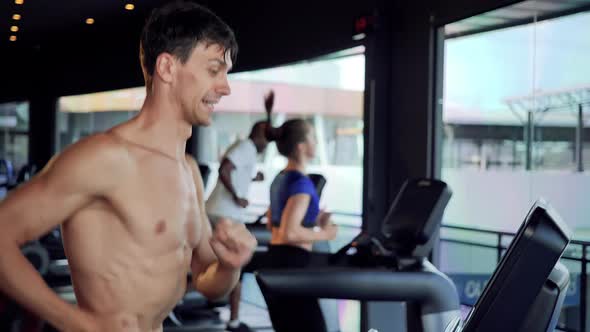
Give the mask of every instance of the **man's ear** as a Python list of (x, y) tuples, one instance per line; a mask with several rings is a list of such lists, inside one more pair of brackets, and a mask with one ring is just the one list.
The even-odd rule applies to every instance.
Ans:
[(163, 81), (167, 83), (171, 83), (175, 77), (176, 73), (177, 66), (175, 57), (169, 53), (164, 52), (157, 57), (155, 66), (154, 75), (156, 75)]

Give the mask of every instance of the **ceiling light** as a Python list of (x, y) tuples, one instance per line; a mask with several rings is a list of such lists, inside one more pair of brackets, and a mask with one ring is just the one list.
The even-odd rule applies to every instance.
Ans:
[(20, 5), (22, 5), (24, 2), (24, 0), (15, 0), (15, 4)]
[(360, 34), (353, 35), (352, 39), (356, 41), (363, 40), (366, 36), (366, 34), (364, 33), (358, 33)]
[(19, 30), (18, 26), (11, 26), (10, 31), (14, 32), (18, 32)]
[(131, 10), (130, 11), (134, 9), (135, 7), (133, 4), (129, 3), (125, 5), (125, 9), (127, 10)]
[(87, 18), (86, 20), (86, 24), (91, 25), (95, 23), (93, 22), (95, 22), (93, 18)]
[(9, 39), (12, 43), (13, 42), (17, 40), (17, 37), (15, 35), (11, 35)]
[(13, 20), (19, 20), (21, 19), (21, 15), (19, 14), (15, 14), (12, 16)]

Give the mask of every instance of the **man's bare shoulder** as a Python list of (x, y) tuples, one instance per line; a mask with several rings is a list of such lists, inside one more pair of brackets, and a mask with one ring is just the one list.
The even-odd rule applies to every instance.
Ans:
[(59, 155), (56, 157), (61, 158), (86, 160), (103, 163), (109, 163), (114, 161), (118, 162), (129, 158), (129, 152), (125, 143), (110, 132), (105, 132), (88, 136), (69, 146)]
[(86, 137), (75, 143), (69, 146), (62, 152), (54, 157), (43, 171), (48, 172), (58, 175), (76, 176), (76, 175), (88, 177), (94, 175), (104, 179), (104, 175), (118, 176), (128, 172), (132, 165), (128, 150), (125, 144), (110, 132), (96, 134)]

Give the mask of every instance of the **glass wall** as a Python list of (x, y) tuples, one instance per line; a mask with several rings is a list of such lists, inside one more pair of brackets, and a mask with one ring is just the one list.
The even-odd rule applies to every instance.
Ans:
[[(275, 91), (274, 126), (278, 126), (288, 119), (297, 117), (306, 119), (314, 125), (318, 140), (317, 155), (310, 168), (310, 172), (323, 174), (328, 180), (322, 196), (322, 204), (327, 210), (335, 212), (335, 220), (338, 224), (353, 226), (355, 235), (361, 225), (362, 197), (363, 120), (364, 58), (362, 48), (331, 55), (325, 59), (300, 63), (288, 66), (232, 75), (232, 95), (223, 99), (214, 115), (212, 126), (199, 129), (199, 162), (210, 165), (212, 172), (207, 188), (211, 191), (215, 183), (219, 160), (226, 150), (236, 139), (247, 137), (253, 124), (257, 121), (265, 119), (263, 104), (264, 95), (271, 89)], [(269, 202), (269, 189), (272, 179), (286, 164), (286, 159), (279, 155), (272, 143), (260, 161), (259, 167), (266, 175), (265, 181), (253, 184), (250, 197), (255, 215), (265, 210)], [(344, 244), (351, 236), (345, 236), (340, 242)]]
[(26, 102), (16, 102), (0, 104), (0, 157), (11, 161), (15, 169), (19, 169), (28, 162), (28, 146), (29, 124), (29, 104)]
[[(574, 239), (590, 240), (590, 205), (585, 201), (590, 195), (590, 132), (586, 127), (590, 112), (590, 43), (584, 32), (590, 30), (590, 12), (583, 12), (542, 21), (533, 11), (532, 23), (449, 39), (445, 41), (443, 124), (442, 179), (450, 185), (454, 193), (444, 216), (444, 224), (515, 233), (535, 199), (544, 198), (555, 208), (574, 232)], [(497, 263), (497, 250), (442, 242), (442, 269), (455, 280), (463, 300), (476, 300)], [(563, 259), (571, 274), (570, 287), (560, 325), (575, 331), (580, 328), (580, 318), (589, 314), (581, 312), (580, 261)], [(447, 229), (443, 229), (443, 237), (495, 246), (500, 240), (494, 235)], [(522, 15), (527, 10), (534, 10), (539, 2), (529, 1), (504, 9), (503, 13)], [(565, 254), (579, 258), (583, 257), (581, 246), (571, 245)], [(503, 237), (501, 242), (507, 246), (512, 238)], [(490, 18), (499, 12), (493, 13), (487, 13)]]
[(59, 152), (69, 145), (76, 142), (83, 137), (106, 130), (133, 117), (140, 109), (145, 98), (145, 89), (141, 87), (136, 88), (73, 96), (67, 96), (59, 98), (58, 102), (56, 151)]
[[(586, 12), (494, 31), (450, 39), (445, 41), (444, 88), (444, 128), (442, 177), (459, 190), (449, 205), (445, 222), (508, 231), (515, 231), (533, 201), (542, 196), (549, 200), (560, 212), (579, 238), (584, 238), (590, 225), (590, 211), (583, 202), (590, 179), (586, 173), (590, 160), (590, 133), (586, 127), (590, 102), (590, 68), (584, 52), (590, 52), (590, 41), (571, 31), (590, 30), (590, 13)], [(494, 210), (493, 206), (508, 207)]]
[(18, 172), (24, 165), (28, 163), (29, 153), (29, 106), (28, 102), (12, 102), (0, 104), (0, 158), (4, 161), (0, 165), (0, 198), (5, 196), (6, 192), (5, 186), (8, 182), (16, 180), (16, 176)]

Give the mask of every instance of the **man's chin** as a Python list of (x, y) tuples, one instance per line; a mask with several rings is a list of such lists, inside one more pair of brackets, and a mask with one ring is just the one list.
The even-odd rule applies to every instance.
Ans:
[(198, 118), (193, 124), (197, 126), (202, 126), (206, 127), (211, 125), (212, 123), (212, 119), (210, 116), (205, 118), (199, 119)]

